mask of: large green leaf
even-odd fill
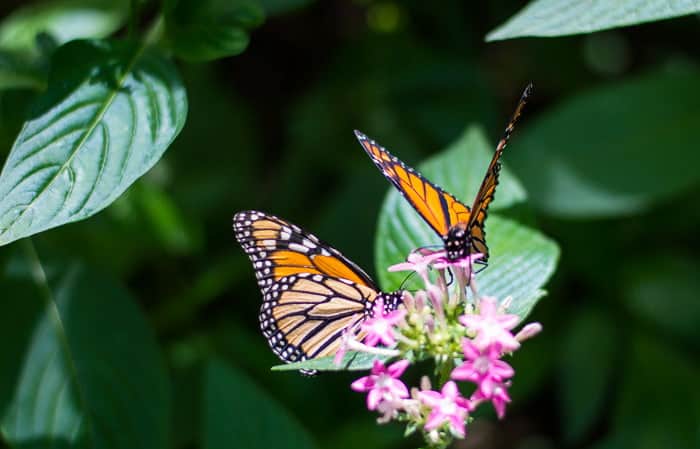
[[[641,260],[627,264],[624,279],[624,300],[631,313],[647,322],[652,323],[668,334],[679,336],[695,342],[700,342],[700,302],[697,295],[700,290],[700,264],[695,260],[677,255],[671,257],[651,255],[647,260]]]
[[[273,398],[260,388],[250,379],[221,361],[214,359],[209,362],[204,378],[203,431],[202,449],[228,449],[234,447],[242,449],[312,449],[316,447],[311,437],[296,419]]]
[[[334,362],[334,356],[321,357],[304,361],[273,366],[271,369],[275,371],[306,370],[331,371],[351,371],[366,370],[371,369],[375,360],[386,361],[389,357],[359,352],[350,352],[346,353],[341,363],[336,365]]]
[[[132,183],[156,163],[183,126],[187,109],[184,89],[173,66],[168,61],[137,45],[99,41],[74,41],[58,49],[53,59],[48,91],[40,97],[16,141],[0,176],[0,244],[4,244],[62,224],[87,218],[109,205]]]
[[[487,41],[499,40],[527,36],[558,36],[585,33],[667,19],[700,12],[700,3],[696,0],[633,0],[621,1],[599,0],[533,0],[521,11],[486,36]]]
[[[578,442],[596,421],[603,409],[605,396],[614,371],[618,345],[615,325],[605,313],[593,310],[573,311],[574,320],[569,325],[566,335],[561,343],[559,386],[561,394],[555,395],[559,401],[563,421],[564,437],[571,443]]]
[[[491,213],[486,226],[491,255],[488,268],[475,277],[481,294],[491,295],[502,299],[510,295],[514,299],[511,311],[524,318],[544,292],[541,288],[554,271],[559,252],[557,245],[536,231]],[[392,188],[383,205],[379,218],[375,253],[379,282],[385,290],[396,290],[406,277],[406,273],[385,271],[389,266],[403,261],[413,249],[430,245],[441,245],[441,240],[399,193]],[[458,142],[441,154],[419,166],[419,170],[431,180],[462,199],[473,197],[481,183],[489,158],[485,141],[477,130],[471,127]],[[492,208],[497,210],[523,200],[525,195],[519,182],[504,168]]]
[[[44,264],[30,251],[33,257],[23,261],[1,285],[3,311],[0,315],[0,328],[4,329],[0,343],[0,430],[1,438],[13,447],[130,448],[157,449],[166,447],[170,406],[168,379],[154,338],[141,312],[124,289],[110,280],[81,266],[73,264]],[[27,260],[35,279],[30,281],[24,274]]]
[[[700,375],[700,367],[692,354],[681,353],[660,341],[658,337],[636,335],[626,350],[626,359],[624,367],[624,382],[621,382],[612,422],[612,431],[619,436],[622,443],[615,447],[622,449],[650,449],[662,447],[685,448],[698,447],[698,425],[700,421],[700,393],[695,386]]]
[[[650,206],[654,202],[687,189],[700,181],[700,154],[697,150],[696,133],[700,118],[700,73],[693,71],[675,71],[656,74],[583,93],[550,110],[528,126],[518,138],[518,151],[512,152],[512,164],[522,179],[535,205],[550,214],[563,217],[580,218],[614,216],[636,213]]]
[[[127,0],[59,0],[42,2],[19,9],[6,18],[0,25],[0,48],[29,51],[35,48],[36,36],[41,33],[48,33],[60,44],[76,39],[87,38],[102,38],[108,36],[122,26],[125,21],[129,9]]]
[[[43,73],[26,56],[19,53],[5,50],[0,50],[0,90],[24,88],[41,89],[45,87],[45,82]]]
[[[249,41],[248,30],[257,26],[263,21],[264,14],[261,8],[251,1],[211,0],[169,0],[166,4],[166,30],[167,36],[173,49],[178,56],[190,61],[205,61],[238,54],[244,51]]]

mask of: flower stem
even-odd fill
[[[439,387],[441,387],[450,380],[450,375],[454,366],[450,358],[446,360],[441,362],[436,367],[436,373]]]

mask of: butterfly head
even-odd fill
[[[444,245],[448,260],[453,261],[463,258],[470,254],[470,241],[467,229],[461,226],[454,226],[448,230],[447,234],[443,238]]]

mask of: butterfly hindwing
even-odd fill
[[[433,229],[437,233],[442,236],[446,235],[449,229],[461,223],[466,225],[470,218],[470,209],[454,197],[429,181],[419,173],[401,161],[371,139],[359,131],[355,131],[356,137],[374,163],[389,181],[394,185],[413,207]]]
[[[284,361],[292,362],[334,354],[338,348],[343,331],[353,327],[365,318],[378,293],[370,287],[318,274],[303,273],[288,276],[275,283],[265,292],[260,315],[260,322],[262,331],[274,352]]]

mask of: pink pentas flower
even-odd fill
[[[454,381],[449,381],[442,387],[441,392],[431,391],[422,391],[418,392],[419,400],[432,409],[425,423],[425,430],[430,431],[436,429],[447,422],[451,431],[455,436],[464,437],[466,431],[465,424],[468,414],[473,408],[469,400],[461,396]]]
[[[482,258],[484,254],[478,253],[474,253],[462,258],[451,261],[447,258],[445,253],[442,258],[436,259],[432,266],[437,269],[456,268],[462,269],[467,272],[470,272],[474,262]]]
[[[515,336],[517,341],[522,342],[528,339],[533,337],[542,331],[542,325],[537,322],[533,322],[535,323],[530,323],[523,327]]]
[[[440,259],[445,258],[446,254],[444,250],[440,251],[418,250],[410,253],[407,258],[406,262],[393,265],[388,268],[388,271],[392,272],[401,271],[414,271],[420,275],[425,280],[427,280],[428,269],[433,262]]]
[[[478,389],[474,392],[470,399],[476,405],[482,401],[490,399],[499,419],[502,419],[505,415],[506,404],[512,401],[508,393],[506,383],[498,383],[493,386],[490,396],[485,395]]]
[[[394,404],[397,400],[409,397],[409,392],[406,386],[399,378],[409,365],[409,360],[401,360],[386,367],[380,360],[375,360],[370,375],[362,377],[356,380],[351,384],[351,388],[355,391],[360,392],[368,392],[367,399],[367,408],[370,410],[376,410],[381,403],[388,401]]]
[[[494,391],[501,383],[514,375],[514,369],[507,363],[500,360],[501,352],[497,345],[493,345],[482,351],[468,339],[464,339],[462,345],[465,361],[459,366],[454,369],[451,374],[451,378],[457,380],[463,380],[474,382],[483,396],[489,398],[493,395]]]
[[[393,346],[396,342],[393,327],[401,323],[404,319],[406,312],[403,307],[387,313],[385,309],[383,299],[380,297],[376,302],[373,308],[373,317],[365,319],[361,326],[362,330],[367,333],[364,339],[364,343],[369,346],[375,346],[380,342],[386,346]]]
[[[518,324],[519,316],[512,314],[506,314],[499,312],[497,302],[495,298],[487,297],[482,297],[478,304],[479,314],[467,314],[459,317],[459,321],[470,330],[477,333],[473,343],[481,350],[484,350],[490,346],[496,344],[500,346],[500,350],[507,352],[515,350],[521,345],[509,331]]]

